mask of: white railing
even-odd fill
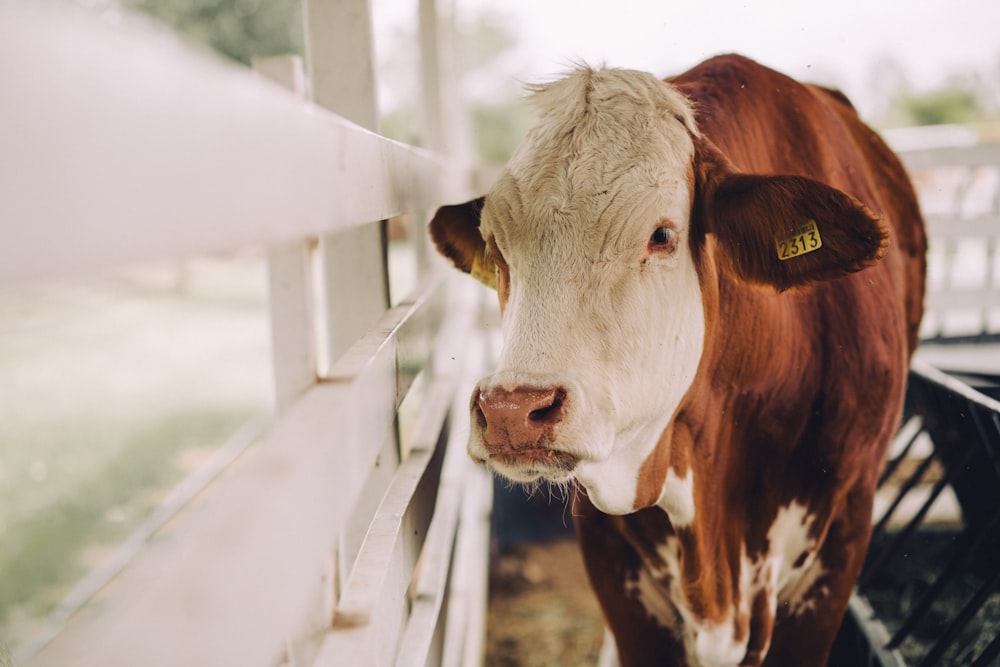
[[[923,334],[928,338],[973,338],[1000,334],[1000,142],[981,142],[971,129],[959,127],[939,126],[886,133],[905,163],[916,185],[926,220],[929,240],[928,265],[928,290]]]
[[[268,248],[277,420],[264,437],[228,462],[217,479],[174,495],[186,506],[146,532],[140,547],[102,576],[75,589],[75,600],[41,641],[22,646],[14,658],[24,665],[288,665],[480,664],[482,655],[490,483],[465,457],[461,431],[471,377],[479,373],[485,347],[476,330],[479,292],[418,247],[419,268],[411,294],[389,308],[382,220],[406,212],[422,222],[437,204],[472,196],[455,121],[442,115],[461,107],[453,100],[427,99],[427,151],[396,143],[362,127],[376,128],[370,9],[366,0],[306,0],[305,7],[311,102],[303,100],[304,78],[295,58],[261,61],[257,75],[190,49],[169,34],[115,15],[102,17],[67,6],[0,3],[0,286],[63,278],[124,262],[216,252],[250,245]],[[431,0],[420,0],[424,89],[448,96],[447,24]],[[404,399],[418,414],[412,426],[397,426],[397,412]]]

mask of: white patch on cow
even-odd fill
[[[647,568],[639,568],[638,577],[636,581],[627,581],[625,586],[627,596],[635,598],[659,626],[671,630],[676,630],[680,625],[680,618],[662,583]]]
[[[509,297],[503,315],[504,344],[496,373],[479,382],[484,391],[497,386],[564,386],[566,412],[553,440],[544,446],[577,456],[582,461],[574,473],[597,508],[612,515],[634,512],[639,470],[655,448],[664,429],[694,379],[704,344],[704,313],[700,286],[688,239],[692,195],[689,186],[697,130],[689,103],[676,89],[648,74],[628,70],[582,70],[543,88],[534,96],[540,119],[487,196],[479,231],[494,240],[510,271]],[[677,240],[674,252],[649,252],[649,239],[658,226],[672,226]],[[495,471],[522,482],[549,474],[546,470],[520,469],[509,461],[506,465],[490,462]],[[470,452],[475,459],[490,460],[475,424],[470,439]]]
[[[779,603],[793,615],[798,615],[813,607],[816,595],[822,595],[823,591],[815,588],[816,583],[826,572],[817,554],[817,539],[810,536],[816,517],[810,514],[807,506],[793,501],[790,505],[780,508],[767,534],[768,551],[752,561],[746,560],[744,567],[751,573],[749,587],[743,591],[743,598],[750,600],[761,591],[765,591],[772,614],[776,613]]]
[[[809,535],[816,517],[809,514],[806,506],[794,502],[779,511],[768,533],[769,548],[768,557],[775,564],[775,590],[777,599],[784,605],[788,605],[790,613],[797,615],[807,610],[812,605],[810,595],[816,583],[826,572],[817,556],[817,540]],[[806,557],[797,567],[793,567],[804,553]]]
[[[689,468],[685,476],[681,478],[670,468],[667,474],[662,493],[657,505],[666,511],[674,528],[687,527],[693,523],[695,512],[693,469]]]
[[[711,623],[693,613],[681,587],[681,552],[679,539],[671,535],[656,551],[658,558],[644,563],[646,572],[640,571],[638,581],[631,586],[638,593],[637,598],[650,614],[662,624],[678,631],[694,664],[704,667],[736,667],[745,657],[750,638],[749,633],[737,640],[737,626],[749,627],[754,599],[763,592],[769,611],[774,617],[779,604],[789,605],[791,614],[803,613],[814,605],[816,596],[826,594],[824,588],[815,585],[824,572],[821,561],[816,556],[817,540],[809,535],[816,518],[805,505],[795,502],[780,508],[767,534],[768,550],[764,553],[748,556],[745,545],[741,545],[738,584],[733,607],[720,623]],[[667,592],[661,588],[669,581]],[[762,646],[765,652],[769,641]]]
[[[679,630],[684,642],[687,653],[699,667],[737,667],[746,653],[748,638],[736,639],[736,614],[746,614],[742,607],[732,610],[721,622],[713,623],[698,617],[694,614],[679,583],[681,579],[681,564],[680,541],[671,535],[664,544],[657,547],[657,554],[661,560],[660,564],[646,563],[652,575],[662,581],[669,581],[669,598],[674,610],[674,618],[679,619]],[[645,607],[647,600],[657,600],[650,591],[640,598]],[[658,617],[668,619],[669,615],[661,611]],[[646,606],[652,615],[651,606]]]
[[[782,605],[786,606],[791,615],[796,616],[814,609],[818,599],[829,595],[829,588],[817,585],[819,581],[827,572],[820,558],[814,557],[802,570],[801,575],[788,582],[781,592],[780,596]]]
[[[753,561],[748,557],[745,545],[742,545],[741,554],[740,585],[738,608],[740,617],[750,622],[754,600],[763,592],[766,598],[769,611],[773,617],[777,606],[776,589],[777,570],[774,566],[774,561],[768,558],[761,558]],[[762,654],[766,654],[769,647],[771,638],[769,636],[763,644],[756,647]],[[747,637],[747,645],[751,638]]]
[[[694,654],[702,667],[737,667],[747,652],[747,639],[739,640],[735,638],[735,628],[734,619],[730,617],[724,620],[721,624],[715,625],[706,624],[696,628],[694,640]]]

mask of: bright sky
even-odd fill
[[[841,86],[863,110],[878,83],[872,73],[875,62],[888,56],[900,63],[911,84],[920,89],[934,86],[951,73],[977,71],[988,75],[995,91],[1000,90],[1000,2],[993,0],[828,0],[824,3],[789,0],[511,0],[454,0],[460,24],[483,12],[509,17],[521,40],[518,50],[504,58],[495,74],[528,82],[552,78],[574,61],[647,70],[662,76],[679,72],[709,56],[737,51],[794,76]],[[376,12],[385,11],[398,22],[416,21],[404,6],[417,4],[400,0],[375,2]]]

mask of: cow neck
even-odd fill
[[[711,623],[733,621],[745,630],[748,619],[733,619],[738,604],[741,561],[748,550],[752,553],[764,548],[767,526],[783,499],[777,496],[783,491],[764,480],[759,452],[750,450],[745,432],[754,428],[755,414],[747,408],[754,403],[745,399],[764,378],[793,372],[796,359],[806,358],[810,344],[792,322],[781,323],[776,298],[797,298],[789,293],[779,297],[773,289],[748,286],[712,269],[702,271],[706,324],[705,349],[696,379],[664,435],[671,477],[686,478],[690,475],[695,512],[691,520],[678,521],[669,514],[658,536],[647,518],[636,527],[651,540],[642,555],[654,569],[663,565],[657,545],[667,544],[673,537],[682,601],[696,618]],[[772,470],[788,466],[792,450],[769,450],[766,463]],[[754,336],[762,319],[767,319],[772,335]],[[802,400],[802,396],[788,396],[792,400]]]

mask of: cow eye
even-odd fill
[[[663,226],[656,228],[650,238],[649,243],[650,249],[662,250],[663,249],[671,249],[675,243],[677,234],[675,230],[669,227]]]

